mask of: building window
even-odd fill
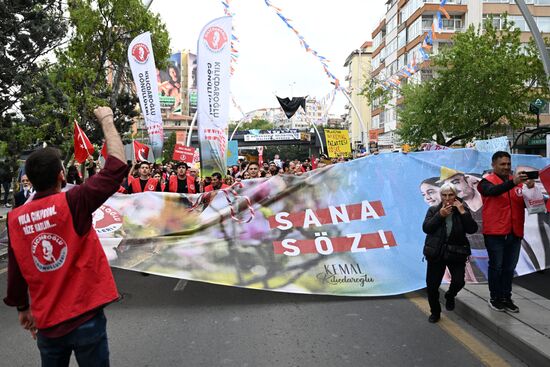
[[[374,37],[373,42],[373,49],[375,50],[382,44],[384,36],[384,32],[382,30]]]
[[[386,29],[386,33],[390,33],[391,32],[395,29],[397,28],[397,15],[395,15],[387,22]]]
[[[389,55],[397,50],[397,40],[396,38],[393,40],[387,45],[386,50],[386,56]]]
[[[372,118],[372,128],[374,129],[378,129],[380,125],[380,115],[378,115],[373,117]]]
[[[535,17],[535,21],[536,23],[539,28],[540,32],[547,33],[549,33],[550,31],[550,17]],[[550,0],[548,0],[548,4],[550,5]]]
[[[407,29],[403,29],[400,33],[399,31],[397,42],[397,48],[400,49],[406,45],[407,41]]]
[[[422,18],[418,18],[416,21],[411,24],[407,31],[407,42],[410,42],[423,33],[422,30]]]
[[[422,29],[425,31],[430,30],[432,26],[433,22],[433,15],[422,15]]]
[[[446,19],[445,16],[442,20],[442,26],[443,30],[450,31],[454,31],[461,30],[463,27],[463,23],[462,16],[458,15],[452,15],[450,19]]]

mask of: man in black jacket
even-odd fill
[[[14,195],[14,200],[15,204],[14,207],[16,208],[24,204],[26,204],[25,203],[32,193],[32,185],[26,174],[23,174],[21,178],[21,190]]]
[[[440,204],[429,208],[423,224],[423,231],[427,234],[423,253],[427,260],[427,269],[426,278],[428,297],[431,313],[428,321],[435,323],[440,319],[441,307],[439,303],[439,290],[446,268],[448,268],[451,275],[451,283],[448,291],[445,295],[446,301],[446,309],[450,311],[454,309],[456,295],[465,285],[464,277],[466,260],[470,253],[470,245],[465,234],[476,233],[478,226],[472,217],[469,209],[462,200],[457,197],[457,191],[454,185],[446,182],[441,188],[440,193],[442,200]]]

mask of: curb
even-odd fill
[[[460,293],[456,299],[455,313],[475,327],[530,366],[550,366],[550,336],[541,331],[540,325],[525,321],[525,316],[535,316],[539,313],[548,314],[548,310],[537,303],[535,299],[538,296],[514,284],[514,293],[533,294],[533,298],[527,297],[515,302],[522,307],[523,315],[504,312],[497,312],[490,309],[487,304],[487,299],[466,286]]]

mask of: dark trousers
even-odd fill
[[[8,197],[11,185],[11,182],[9,181],[4,181],[6,182],[1,182],[1,185],[4,191],[3,202],[4,205],[8,203]]]
[[[441,312],[441,308],[439,300],[439,290],[446,268],[449,268],[451,276],[451,282],[447,293],[450,296],[455,297],[460,290],[465,286],[465,263],[459,262],[458,263],[441,260],[439,261],[428,261],[427,264],[426,280],[428,297],[431,313],[438,316]]]
[[[506,236],[485,235],[484,237],[489,259],[488,281],[491,299],[511,299],[512,281],[514,273],[519,257],[521,246],[521,238],[515,236],[511,234]]]
[[[37,343],[40,351],[42,363],[42,367],[62,367],[69,366],[70,358],[72,351],[74,350],[76,359],[80,367],[109,367],[109,353],[106,329],[106,319],[102,309],[97,315],[80,326],[68,334],[58,338],[48,338],[38,332]]]

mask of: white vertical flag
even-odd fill
[[[154,157],[157,161],[162,159],[163,135],[163,124],[161,114],[155,63],[151,41],[150,32],[145,32],[135,38],[130,44],[128,51],[128,58],[140,103],[143,116],[148,131],[150,144],[152,148]]]
[[[201,170],[203,176],[209,176],[215,171],[221,173],[223,177],[226,172],[226,160],[227,132],[229,116],[230,92],[230,70],[231,48],[230,40],[231,36],[232,18],[228,16],[215,19],[207,24],[201,32],[198,40],[197,55],[198,121],[198,129],[201,157]]]

